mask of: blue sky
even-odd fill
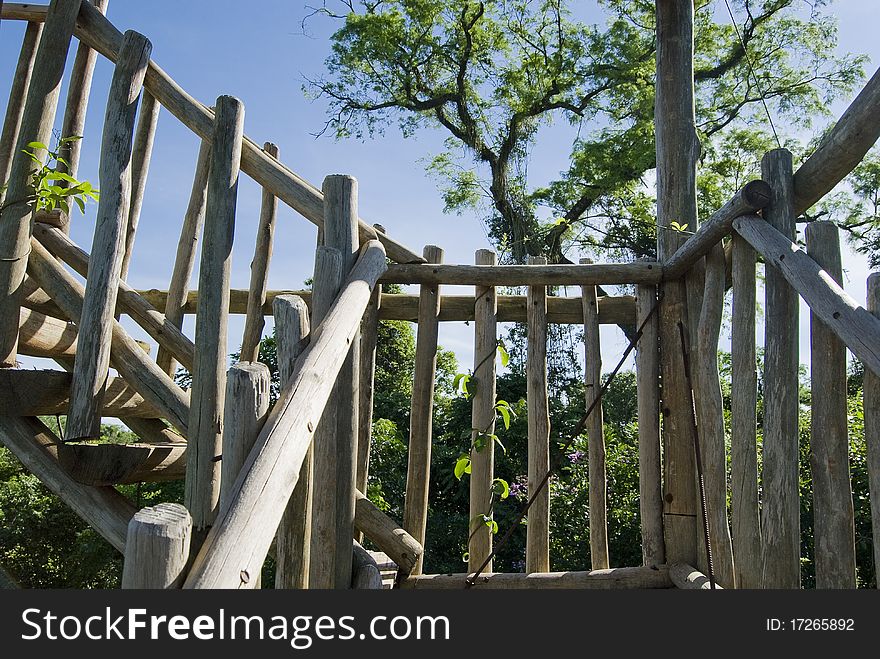
[[[442,148],[442,134],[424,131],[405,141],[391,128],[384,137],[362,143],[313,137],[323,127],[325,104],[305,98],[301,90],[302,78],[319,76],[329,49],[330,20],[312,19],[304,35],[300,23],[308,13],[304,3],[284,0],[262,0],[255,4],[217,0],[134,2],[130,0],[110,0],[108,16],[120,30],[134,29],[148,36],[153,44],[153,59],[193,96],[210,105],[220,93],[238,96],[246,107],[245,132],[257,142],[272,141],[279,145],[282,161],[318,187],[326,174],[350,173],[359,179],[361,217],[384,225],[392,236],[419,252],[425,243],[443,246],[448,263],[472,263],[475,249],[490,247],[481,226],[473,216],[444,216],[437,186],[424,174],[423,159]],[[187,203],[198,147],[197,138],[164,109],[161,116],[129,282],[137,288],[167,288],[184,209]],[[270,276],[270,288],[298,288],[311,273],[316,232],[314,226],[281,204]],[[868,76],[880,62],[880,46],[876,37],[877,0],[838,0],[830,9],[839,18],[841,50],[869,54]],[[259,188],[243,174],[240,185],[232,277],[233,287],[247,288],[259,209]],[[101,125],[112,66],[100,56],[88,113],[80,177],[96,182]],[[549,179],[565,167],[569,151],[563,130],[549,130],[536,150],[529,171],[536,181]],[[0,108],[3,112],[24,28],[21,23],[3,21],[0,27]],[[470,362],[472,330],[462,324],[442,325],[440,343],[456,351],[463,364]],[[858,301],[864,302],[865,260],[850,254],[844,259],[851,278],[846,288]],[[92,240],[94,206],[85,217],[75,216],[72,237],[87,250]],[[605,365],[610,368],[625,345],[614,329],[603,330]],[[802,304],[801,356],[808,357],[809,335],[808,314]],[[230,324],[230,350],[237,349],[243,325],[239,316]],[[599,20],[589,4],[579,9],[588,20]],[[831,109],[837,116],[847,104],[844,100]],[[134,327],[137,338],[147,338]]]

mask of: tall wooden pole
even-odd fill
[[[697,221],[696,186],[696,164],[700,149],[695,127],[693,72],[693,3],[656,0],[657,64],[655,114],[657,177],[657,255],[660,262],[670,258],[683,242],[682,234],[672,229],[671,223],[676,222],[695,232]],[[694,441],[691,424],[691,393],[687,388],[678,325],[679,321],[687,324],[687,301],[684,283],[680,280],[663,283],[659,325],[661,348],[662,403],[661,407],[665,464],[664,501],[664,530],[667,561],[695,564],[697,555],[696,492],[694,462]]]
[[[865,438],[867,447],[869,487],[870,496],[875,574],[880,572],[880,377],[865,368],[863,399]],[[874,272],[867,279],[867,311],[880,318],[880,273]],[[875,583],[880,589],[880,578]]]

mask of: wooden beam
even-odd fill
[[[31,417],[16,417],[0,416],[0,440],[30,472],[39,478],[41,482],[119,551],[124,553],[127,524],[136,511],[128,499],[111,487],[92,487],[76,482],[59,464],[56,452],[59,440],[39,419]]]
[[[663,265],[663,275],[665,279],[677,279],[685,275],[690,268],[701,258],[707,255],[713,246],[731,233],[733,220],[740,215],[752,215],[758,210],[765,207],[770,202],[770,186],[760,179],[749,182],[734,195],[730,200],[703,223]]]
[[[713,588],[709,579],[705,575],[689,565],[678,563],[669,566],[669,575],[676,588],[688,590],[693,589],[703,589],[708,590]],[[714,589],[721,590],[723,587],[716,583]]]
[[[20,353],[29,356],[40,357],[73,356],[76,350],[77,334],[76,326],[72,323],[36,312],[22,306],[19,312],[20,316],[19,335]]]
[[[355,487],[363,491],[367,490],[370,457],[374,400],[374,387],[380,310],[383,296],[381,286],[377,286],[374,290],[361,324],[360,361],[360,381],[359,385],[360,405],[358,416],[358,448]]]
[[[405,575],[409,575],[420,561],[423,551],[422,545],[397,523],[380,510],[359,491],[355,491],[355,527],[391,558],[398,566],[399,570]]]
[[[379,242],[373,240],[362,249],[362,254],[336,301],[323,322],[323,328],[299,358],[296,375],[281,394],[234,486],[233,505],[222,509],[189,574],[185,588],[239,588],[244,580],[257,573],[265,558],[284,511],[284,506],[278,504],[288,500],[298,479],[301,467],[317,423],[330,397],[336,375],[346,359],[352,339],[357,333],[362,315],[369,301],[372,287],[386,267],[384,250]]]
[[[381,590],[383,586],[382,576],[375,560],[370,553],[366,550],[355,540],[353,543],[353,558],[351,588],[357,590]]]
[[[856,559],[853,500],[849,462],[846,347],[815,313],[811,313],[811,378],[810,459],[812,475],[814,550],[816,589],[856,588]],[[808,224],[805,230],[807,253],[839,286],[844,282],[838,228],[833,222],[819,221]]]
[[[142,442],[127,444],[67,443],[58,446],[58,455],[61,464],[76,482],[96,486],[108,486],[146,482],[164,482],[184,479],[186,471],[186,444],[183,440],[174,442]]]
[[[601,590],[672,588],[673,586],[667,566],[662,565],[654,567],[635,567],[615,568],[584,572],[557,572],[524,574],[520,573],[509,573],[481,574],[472,587],[478,589],[526,590],[533,589],[603,589]],[[436,574],[412,576],[402,581],[399,587],[407,589],[428,589],[459,590],[466,587],[467,574]]]
[[[431,452],[433,436],[433,410],[439,323],[437,319],[440,303],[439,285],[422,285],[420,289],[420,299],[411,404],[403,526],[424,548],[429,504],[429,490],[431,467]],[[427,263],[434,264],[443,262],[443,249],[430,245],[424,248],[423,255]],[[415,574],[421,573],[423,555],[414,569]]]
[[[121,584],[123,589],[178,589],[182,584],[189,556],[192,526],[192,520],[186,508],[177,503],[161,503],[153,507],[144,508],[137,512],[128,524],[125,558]]]
[[[7,103],[5,116],[0,135],[0,185],[5,184],[8,179],[17,143],[24,110],[24,104],[34,66],[35,56],[43,26],[39,23],[28,23],[26,28]],[[5,196],[5,190],[0,196],[1,201]]]
[[[863,391],[864,428],[867,451],[867,468],[869,483],[875,575],[880,569],[880,377],[866,369],[864,374]],[[880,320],[880,272],[870,274],[867,280],[867,295],[866,306],[869,313]],[[880,579],[875,583],[880,589]]]
[[[77,440],[100,437],[100,411],[110,360],[111,337],[125,241],[125,226],[131,195],[131,163],[133,134],[139,97],[152,46],[147,37],[130,30],[125,35],[113,76],[106,109],[99,174],[101,196],[96,219],[92,249],[94,254],[88,273],[82,310],[79,320],[80,336],[74,367],[74,376],[66,431],[70,440]]]

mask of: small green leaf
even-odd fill
[[[77,141],[83,139],[83,137],[78,135],[73,135],[66,137],[62,138],[59,142],[61,144]]]
[[[502,500],[506,499],[509,495],[509,485],[506,480],[499,478],[493,479],[492,488],[494,493]]]
[[[26,146],[35,149],[42,149],[48,151],[49,147],[42,143],[38,141],[34,141],[29,143]]]
[[[469,552],[464,552],[462,555],[462,561],[466,563],[470,562],[469,561]]]
[[[484,515],[483,517],[484,523],[490,530],[491,534],[496,534],[498,530],[498,525],[496,521],[489,517]]]
[[[498,343],[497,350],[500,357],[502,367],[507,367],[509,363],[510,356],[503,343]]]
[[[466,455],[461,455],[458,459],[455,465],[454,472],[455,477],[460,481],[464,474],[471,474],[471,459]]]
[[[498,410],[502,417],[504,425],[506,430],[509,430],[510,426],[511,417],[510,416],[510,410],[506,407],[499,407]]]
[[[74,197],[74,200],[76,203],[81,212],[81,213],[85,214],[85,203],[82,198],[78,197]]]

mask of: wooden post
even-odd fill
[[[312,477],[310,549],[308,555],[308,587],[326,589],[335,587],[335,552],[329,547],[335,547],[336,532],[337,456],[335,444],[336,418],[340,408],[336,402],[335,388],[318,425],[311,448],[312,467],[309,473]],[[342,258],[338,249],[321,246],[316,251],[311,326],[315,334],[323,329],[322,324],[335,299],[343,278]]]
[[[856,568],[853,501],[850,477],[847,396],[846,347],[818,316],[811,314],[811,371],[812,409],[810,438],[813,497],[815,574],[817,588],[856,588]],[[833,222],[819,221],[808,224],[805,231],[807,252],[832,279],[842,285],[842,267],[838,229]]]
[[[735,580],[732,547],[727,512],[727,466],[722,395],[718,367],[718,345],[723,313],[725,274],[724,250],[722,244],[717,242],[706,257],[705,285],[696,341],[696,352],[693,371],[694,379],[694,396],[702,457],[710,540],[712,549],[715,574],[718,582],[725,588],[735,588]]]
[[[531,286],[527,293],[527,357],[526,366],[528,421],[528,496],[532,497],[550,469],[550,427],[547,379],[547,291],[545,286]],[[541,491],[534,500],[528,514],[526,546],[526,572],[550,572],[549,548],[550,544],[550,502],[549,483],[545,483]],[[545,257],[529,257],[529,264],[546,265]]]
[[[377,564],[369,552],[362,547],[356,540],[353,544],[353,564],[351,586],[352,589],[372,590],[380,590],[383,588],[382,577]]]
[[[245,325],[241,349],[241,361],[258,361],[263,325],[264,327],[262,308],[266,301],[269,263],[272,256],[275,225],[277,210],[277,198],[263,188],[261,210],[253,260],[251,264],[251,274]],[[264,145],[264,152],[277,159],[279,154],[278,147],[267,141]]]
[[[25,100],[34,66],[35,55],[43,27],[41,23],[28,22],[12,82],[0,139],[0,185],[5,184],[8,179],[17,143],[23,116]],[[1,201],[5,196],[5,190],[0,196]]]
[[[197,253],[198,237],[204,224],[208,177],[211,158],[211,145],[209,141],[203,140],[200,147],[192,189],[178,244],[174,267],[164,308],[166,320],[177,328],[181,327],[184,314],[183,310],[187,300],[189,284]],[[174,356],[160,345],[157,355],[157,363],[163,371],[170,375],[175,374]]]
[[[276,572],[275,587],[279,589],[290,588],[303,589],[308,587],[310,547],[311,539],[312,481],[313,451],[311,445],[307,452],[294,490],[278,529],[276,537]],[[277,296],[273,303],[275,324],[276,350],[280,385],[283,390],[293,379],[296,360],[309,342],[310,328],[308,310],[304,301],[298,296]]]
[[[6,206],[0,213],[0,305],[0,367],[14,367],[16,363],[20,298],[20,290],[26,270],[31,232],[32,204],[29,199],[31,174],[37,169],[37,163],[20,153],[33,141],[49,143],[67,55],[81,0],[53,0],[49,7],[47,18],[38,47],[22,116],[18,138],[11,164],[5,200]],[[44,149],[34,149],[37,158],[43,158],[46,154]]]
[[[82,314],[79,323],[80,336],[75,363],[70,406],[67,422],[67,439],[74,440],[97,438],[100,434],[100,412],[110,359],[110,339],[122,264],[125,230],[131,191],[130,165],[132,150],[132,138],[138,101],[152,47],[147,37],[132,31],[127,31],[111,85],[106,111],[99,174],[101,193],[92,247],[93,255],[86,285]]]
[[[695,129],[693,73],[693,4],[689,2],[656,1],[657,61],[655,120],[657,167],[658,259],[663,262],[672,257],[683,241],[681,234],[670,227],[675,221],[693,231],[697,229],[696,164],[700,149]],[[697,552],[697,510],[694,463],[694,446],[690,414],[691,393],[687,388],[678,327],[679,322],[687,323],[687,301],[684,284],[679,280],[663,284],[659,327],[661,347],[662,417],[665,470],[664,499],[664,531],[667,561],[695,564]]]
[[[495,286],[476,286],[475,291],[475,319],[474,378],[476,386],[472,404],[471,470],[470,483],[468,559],[469,571],[476,571],[492,552],[492,532],[484,522],[484,516],[491,515],[490,508],[493,500],[492,485],[494,477],[494,442],[489,436],[494,435],[496,414],[495,406],[496,390],[495,366],[497,346],[496,314],[497,310]],[[482,248],[475,253],[475,265],[497,265],[496,253]],[[484,570],[492,572],[491,561]]]
[[[356,505],[356,527],[381,550],[387,554],[398,566],[398,571],[404,575],[411,575],[423,552],[422,546],[408,533],[386,514],[380,510],[359,491],[355,491]]]
[[[356,481],[356,488],[363,492],[367,490],[372,434],[372,424],[374,389],[380,308],[382,303],[382,286],[377,286],[374,290],[361,325],[360,364],[360,407],[358,417],[359,428],[358,433],[358,447]]]
[[[875,574],[880,570],[880,376],[865,369],[863,393],[864,426],[867,451],[867,465],[871,508]],[[872,273],[867,279],[867,311],[880,319],[880,273]],[[880,579],[875,583],[880,589]]]
[[[765,290],[764,429],[763,452],[763,491],[762,530],[765,588],[800,589],[800,522],[798,476],[799,441],[798,430],[798,297],[777,269],[770,267],[766,271]],[[783,148],[767,152],[762,161],[762,176],[771,186],[771,202],[764,210],[763,216],[768,223],[793,242],[796,232],[793,204],[791,153]]]
[[[153,507],[143,508],[134,515],[128,525],[125,556],[122,578],[122,589],[177,589],[182,585],[189,556],[192,525],[192,520],[185,506],[174,503],[161,503]]]
[[[407,474],[403,527],[424,547],[425,543],[428,508],[431,458],[433,406],[439,322],[440,293],[438,285],[421,285],[420,292],[418,326],[411,405]],[[443,249],[429,244],[422,252],[427,263],[441,263],[443,259]],[[417,574],[422,573],[424,554],[413,571]]]
[[[193,518],[194,534],[192,550],[196,551],[216,515],[220,482],[220,465],[217,459],[221,452],[226,363],[229,285],[244,111],[241,101],[231,96],[222,96],[217,99],[216,119],[206,205],[206,211],[199,281],[199,300],[195,336],[196,353],[192,380],[185,503]]]
[[[287,501],[292,493],[317,423],[327,405],[339,371],[346,360],[374,285],[386,267],[384,250],[378,241],[369,241],[321,327],[300,358],[294,378],[282,392],[234,486],[233,505],[221,512],[190,572],[185,587],[192,588],[240,587],[263,563],[284,511],[277,503]],[[350,535],[345,541],[350,555],[351,539]],[[327,546],[323,550],[334,551],[335,547]]]
[[[121,275],[121,279],[126,280],[130,266],[139,219],[142,207],[157,125],[161,107],[153,96],[145,89],[135,137],[131,162],[131,196],[129,206],[126,213],[127,218]]]
[[[607,493],[604,430],[602,407],[601,402],[596,404],[587,421],[586,427],[588,439],[590,547],[592,569],[608,569],[609,563],[607,529]],[[585,404],[587,408],[594,404],[601,387],[601,347],[599,334],[597,294],[595,286],[582,286],[582,296],[584,315],[585,361],[584,383],[585,387]],[[592,259],[580,259],[582,264],[592,263]]]
[[[643,562],[646,567],[665,563],[664,554],[661,479],[660,408],[659,391],[659,350],[658,319],[656,314],[646,321],[657,303],[656,287],[643,285],[636,287],[637,325],[643,328],[636,355],[637,396],[639,448],[640,512]]]
[[[732,236],[732,268],[733,302],[731,329],[731,380],[734,384],[731,389],[731,454],[730,458],[732,525],[735,578],[737,586],[744,589],[761,588],[763,581],[763,563],[761,539],[757,455],[757,375],[755,323],[756,309],[756,252],[738,233]]]

